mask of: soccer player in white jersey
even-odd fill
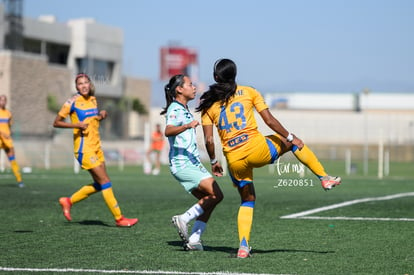
[[[196,94],[196,88],[191,81],[189,77],[181,74],[173,76],[165,86],[166,106],[160,114],[166,116],[166,122],[165,135],[168,139],[170,147],[169,156],[169,165],[172,175],[177,179],[187,192],[192,194],[199,201],[181,215],[172,216],[172,222],[184,243],[184,250],[203,250],[203,246],[201,242],[201,236],[206,229],[206,225],[212,212],[216,206],[223,198],[222,191],[213,177],[201,163],[197,146],[195,128],[200,125],[199,121],[195,120],[187,105],[189,101],[195,98]],[[188,232],[188,225],[191,220],[195,220],[190,235]],[[213,160],[210,164],[215,165],[218,160]],[[222,171],[216,174],[218,177]]]

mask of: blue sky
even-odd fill
[[[200,80],[208,84],[212,83],[212,67],[216,59],[225,57],[233,59],[238,65],[238,83],[253,86],[263,92],[359,92],[366,87],[375,92],[414,92],[414,1],[409,0],[221,0],[196,1],[192,0],[122,0],[118,1],[96,0],[24,0],[24,16],[35,18],[47,14],[55,15],[60,23],[74,18],[91,17],[100,23],[121,28],[124,33],[124,74],[157,81],[159,74],[159,49],[173,41],[183,46],[197,49],[199,54]]]

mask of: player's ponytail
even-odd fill
[[[160,114],[160,115],[164,115],[167,111],[171,103],[175,100],[176,94],[176,88],[180,86],[181,87],[183,86],[184,82],[184,77],[183,73],[178,75],[174,75],[170,80],[168,84],[166,84],[164,88],[166,101],[166,107],[164,107]]]

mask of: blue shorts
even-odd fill
[[[201,181],[212,176],[202,164],[200,163],[201,164],[188,166],[172,175],[177,179],[187,192],[190,193],[193,189],[197,188]]]

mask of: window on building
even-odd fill
[[[23,50],[26,52],[34,53],[39,54],[41,54],[41,42],[42,41],[33,39],[25,38],[24,37],[23,46]]]
[[[68,56],[70,47],[67,45],[52,43],[47,43],[46,46],[46,52],[48,56],[49,60],[50,63],[61,64],[66,65],[67,63]]]
[[[105,82],[111,82],[112,80],[114,66],[114,62],[104,60],[88,58],[77,58],[76,60],[77,72],[82,73],[80,72],[86,73],[90,76],[96,81]]]
[[[68,45],[60,44],[49,42],[39,40],[35,39],[25,38],[23,42],[23,51],[33,53],[47,55],[49,63],[67,65],[67,60],[69,52],[70,46]]]

